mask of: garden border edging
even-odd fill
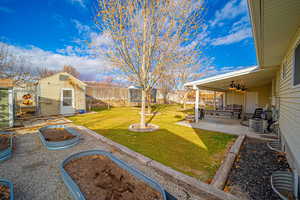
[[[77,200],[85,200],[85,198],[81,191],[79,187],[68,173],[64,168],[65,165],[70,161],[76,158],[89,155],[101,155],[105,156],[115,163],[121,168],[125,170],[130,174],[134,176],[138,179],[139,179],[157,191],[162,195],[163,200],[167,200],[166,194],[165,191],[161,185],[153,179],[149,177],[137,169],[131,166],[130,166],[125,162],[117,158],[109,152],[101,150],[86,150],[88,151],[83,151],[70,155],[66,158],[64,159],[60,165],[60,169],[61,175],[65,184],[66,184],[70,191],[73,197]]]
[[[189,190],[191,189],[197,194],[201,194],[201,196],[205,195],[207,197],[211,199],[230,200],[238,200],[239,198],[229,193],[224,192],[224,191],[219,189],[212,185],[207,184],[197,179],[184,174],[173,169],[160,163],[142,155],[142,154],[138,153],[103,136],[83,126],[76,126],[80,129],[83,130],[92,135],[96,138],[109,145],[123,152],[136,159],[145,165],[151,167],[160,173],[169,177],[176,181],[180,185]]]
[[[0,162],[4,161],[8,159],[12,156],[13,146],[13,134],[15,133],[11,132],[2,132],[1,130],[0,134],[9,135],[9,147],[7,149],[0,151]]]
[[[244,140],[246,137],[246,135],[240,135],[235,141],[233,145],[231,147],[224,161],[217,171],[211,183],[213,186],[221,190],[223,190],[229,174],[236,158],[239,153],[241,146],[242,145]]]
[[[10,193],[10,200],[14,200],[14,192],[13,183],[10,181],[6,179],[0,179],[0,184],[3,183],[2,185],[4,185],[8,187],[9,187]]]
[[[69,127],[65,125],[47,125],[49,126],[45,126],[37,130],[41,141],[45,147],[49,150],[61,150],[65,149],[70,148],[79,143],[81,134],[71,127]],[[40,132],[43,130],[49,128],[62,128],[66,129],[69,133],[75,136],[76,137],[68,140],[56,142],[51,141],[53,142],[46,141],[42,133]]]

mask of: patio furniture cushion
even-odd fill
[[[275,171],[271,176],[271,186],[275,193],[278,194],[281,199],[286,200],[294,199],[298,199],[298,175],[295,173],[294,173],[287,171]]]

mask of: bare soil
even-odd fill
[[[75,136],[68,132],[66,129],[62,128],[49,128],[51,129],[47,129],[43,131],[41,131],[46,141],[51,141],[56,142],[68,140],[74,138]]]
[[[10,191],[9,187],[2,185],[0,185],[0,200],[9,200],[10,198]]]
[[[160,193],[142,181],[139,180],[105,156],[99,155],[94,155],[90,156],[85,156],[71,161],[65,165],[65,169],[77,184],[87,200],[162,200],[162,197]]]
[[[8,135],[0,134],[0,151],[7,149],[9,146],[9,136]]]

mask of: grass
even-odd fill
[[[76,124],[82,125],[114,141],[126,146],[131,149],[186,174],[197,178],[203,181],[206,181],[214,176],[215,172],[219,167],[225,155],[227,149],[234,140],[235,136],[228,135],[221,133],[185,127],[174,124],[183,119],[186,113],[190,113],[190,111],[180,111],[180,107],[176,105],[159,105],[154,108],[157,113],[154,117],[147,119],[152,123],[160,126],[160,130],[155,132],[141,133],[137,133],[128,131],[128,126],[139,121],[139,115],[140,109],[132,107],[113,108],[109,110],[103,110],[93,114],[87,114],[70,117],[70,119]]]

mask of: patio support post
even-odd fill
[[[196,92],[195,107],[195,122],[197,123],[199,119],[199,105],[200,91],[198,87],[196,88]]]

